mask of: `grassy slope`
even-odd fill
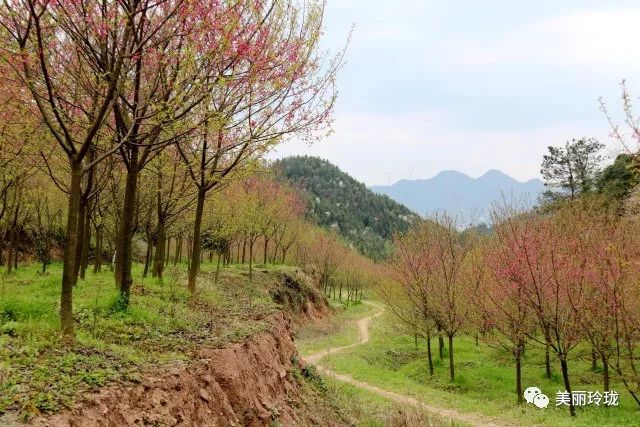
[[[327,357],[323,364],[338,372],[347,373],[355,378],[383,388],[424,399],[427,403],[460,410],[482,413],[499,418],[528,425],[547,425],[551,426],[576,425],[575,420],[570,419],[566,407],[555,408],[555,393],[564,388],[557,367],[551,380],[544,379],[543,352],[532,346],[528,348],[523,370],[523,386],[539,386],[550,397],[551,405],[543,411],[531,405],[515,405],[513,362],[506,353],[490,348],[481,343],[477,348],[472,340],[462,337],[455,340],[457,380],[453,385],[448,380],[447,354],[441,363],[435,353],[436,375],[429,379],[424,342],[416,351],[413,337],[403,335],[396,330],[387,316],[375,320],[372,326],[370,343]],[[612,408],[592,407],[578,409],[578,425],[602,426],[607,425],[638,425],[640,414],[622,384],[613,382],[612,389],[620,393],[621,406]],[[602,391],[601,374],[591,370],[585,353],[571,361],[570,368],[574,390]],[[437,340],[433,340],[433,347],[437,354]]]
[[[140,265],[134,268],[135,281],[130,308],[124,312],[117,309],[117,294],[111,273],[107,271],[95,275],[88,273],[87,280],[80,281],[74,291],[74,311],[77,339],[73,347],[61,347],[58,335],[59,286],[62,266],[53,264],[48,275],[40,275],[37,265],[22,267],[8,277],[0,269],[0,415],[6,410],[17,410],[23,419],[35,414],[53,412],[72,404],[79,394],[114,380],[135,380],[144,369],[166,363],[176,363],[189,358],[190,351],[197,345],[220,346],[228,342],[240,340],[267,327],[265,318],[278,308],[259,286],[271,277],[268,273],[256,272],[253,286],[248,286],[247,271],[241,267],[223,269],[219,284],[213,284],[210,265],[204,265],[197,298],[191,300],[181,284],[186,266],[180,266],[176,269],[169,268],[164,281],[148,278],[143,280]]]

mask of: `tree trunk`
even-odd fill
[[[131,287],[133,282],[132,273],[132,247],[135,223],[136,212],[137,192],[138,176],[139,172],[138,155],[138,147],[132,146],[128,169],[126,183],[120,230],[117,241],[116,258],[116,283],[120,293],[120,298],[123,309],[129,306]]]
[[[245,236],[242,243],[242,255],[241,264],[243,265],[245,264],[246,256],[246,236]]]
[[[250,236],[249,247],[249,279],[250,283],[252,283],[253,275],[253,270],[252,272],[253,264],[253,249],[255,241],[254,240],[253,236]]]
[[[182,250],[183,242],[182,235],[181,233],[178,237],[175,251],[174,264],[175,265],[179,262],[183,261],[182,260]]]
[[[596,371],[597,369],[597,354],[595,348],[592,347],[591,352],[591,369],[592,371]]]
[[[265,237],[264,244],[264,255],[263,257],[264,263],[266,266],[267,262],[268,248],[269,239]]]
[[[522,403],[523,401],[522,379],[521,370],[521,354],[518,353],[515,357],[516,367],[516,387],[517,403]]]
[[[192,247],[192,243],[193,241],[190,235],[187,238],[187,266],[188,272],[191,266]]]
[[[609,363],[608,359],[606,355],[601,356],[603,367],[604,390],[605,391],[610,391],[610,380],[609,367]]]
[[[220,270],[221,258],[222,254],[220,253],[219,252],[217,258],[216,271],[215,269],[214,283],[218,283],[219,274]]]
[[[432,353],[431,344],[431,337],[429,334],[427,337],[427,350],[429,369],[429,370],[431,378],[434,374],[434,369]]]
[[[550,347],[548,343],[547,343],[545,347],[545,362],[546,374],[546,378],[549,379],[552,377],[551,367],[550,352]]]
[[[0,228],[0,265],[4,265],[5,260],[3,254],[4,256],[4,246],[5,238],[4,240],[5,235],[5,231]]]
[[[150,265],[152,260],[153,254],[153,250],[152,237],[150,232],[147,227],[146,233],[147,245],[146,253],[145,258],[145,263],[143,273],[143,278],[146,278],[148,276],[149,268]]]
[[[17,255],[16,240],[17,242],[16,233],[17,217],[19,212],[17,203],[14,210],[14,214],[11,225],[9,228],[9,234],[8,238],[9,240],[9,244],[7,258],[7,272],[11,273],[14,268],[15,260],[14,262],[14,257],[17,258]]]
[[[165,268],[169,266],[171,243],[171,238],[169,235],[167,238],[167,244],[164,257],[165,259],[165,265],[164,263]]]
[[[82,236],[83,236],[83,240],[80,263],[80,278],[84,280],[86,276],[86,272],[89,262],[89,256],[91,237],[91,225],[90,221],[91,217],[92,205],[91,201],[88,201],[85,213],[84,230]]]
[[[439,356],[439,358],[442,359],[444,358],[443,354],[444,344],[444,339],[440,330],[438,332]]]
[[[569,407],[570,415],[574,417],[576,416],[571,389],[569,378],[568,366],[566,356],[562,356],[560,361],[561,363],[561,367],[564,385],[566,390],[569,394]]]
[[[81,199],[80,206],[78,216],[78,223],[77,227],[78,231],[78,242],[76,248],[76,262],[74,276],[74,285],[76,284],[80,274],[80,270],[82,262],[82,255],[84,247],[85,240],[84,236],[85,230],[85,225],[87,206],[86,202],[81,195]]]
[[[191,253],[191,262],[189,267],[188,282],[188,288],[192,296],[196,291],[196,281],[200,262],[201,240],[201,234],[202,220],[206,193],[203,189],[199,189],[197,197],[197,201],[194,224],[193,235],[193,243]]]
[[[96,250],[94,258],[94,266],[93,273],[96,274],[101,271],[102,261],[103,242],[102,241],[102,227],[97,227],[96,230]]]
[[[77,228],[81,194],[81,184],[82,174],[81,165],[72,165],[71,174],[71,182],[68,200],[68,212],[66,228],[66,238],[63,261],[63,271],[61,288],[61,299],[60,318],[62,333],[66,340],[73,340],[74,336],[74,330],[72,306],[73,297],[74,275],[76,264],[76,251],[78,240],[78,232]]]
[[[454,359],[453,344],[453,335],[448,335],[448,343],[449,359],[450,381],[454,383],[455,377]]]
[[[165,219],[162,214],[158,216],[158,221],[156,237],[156,249],[153,268],[153,276],[156,277],[162,278],[163,276],[165,262],[166,240],[166,224]]]

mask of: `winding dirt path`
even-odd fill
[[[338,373],[320,365],[321,359],[325,357],[368,342],[370,338],[369,331],[369,326],[372,320],[380,316],[384,313],[384,308],[374,303],[364,302],[379,309],[375,314],[361,319],[357,321],[359,334],[358,341],[352,344],[344,346],[330,348],[307,356],[303,358],[305,362],[315,365],[320,372],[327,376],[343,382],[368,391],[385,398],[401,404],[408,405],[456,422],[461,422],[475,426],[492,427],[517,426],[518,424],[500,422],[480,414],[459,412],[455,410],[433,406],[411,396],[385,390],[374,385],[361,381],[357,380],[346,374]]]

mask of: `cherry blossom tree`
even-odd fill
[[[82,177],[97,164],[122,147],[116,146],[106,148],[92,160],[88,161],[89,154],[102,136],[103,125],[111,112],[132,46],[132,24],[145,5],[138,1],[124,2],[61,2],[30,0],[6,0],[0,9],[0,24],[8,34],[7,61],[19,83],[31,96],[33,105],[54,142],[64,154],[67,160],[69,196],[60,313],[62,332],[67,339],[73,338],[72,294],[77,262],[78,228]]]
[[[230,22],[225,33],[228,49],[217,52],[209,61],[216,72],[209,96],[199,107],[200,126],[187,143],[178,145],[197,192],[197,196],[189,277],[189,289],[195,293],[201,246],[200,236],[206,195],[230,177],[241,166],[261,156],[286,137],[295,137],[309,142],[327,132],[335,97],[334,79],[342,60],[342,54],[329,58],[319,47],[324,7],[322,2],[308,3],[303,7],[291,0],[259,2],[240,1],[213,21]]]

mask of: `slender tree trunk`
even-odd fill
[[[439,354],[439,358],[442,359],[444,358],[443,354],[444,344],[444,338],[440,329],[438,330],[438,334]]]
[[[246,260],[246,248],[247,244],[246,239],[246,234],[245,236],[242,243],[242,258],[241,262],[243,266],[244,265]]]
[[[548,343],[545,346],[545,360],[546,378],[549,379],[552,377],[551,365],[550,354],[550,347]]]
[[[122,215],[119,235],[117,241],[116,257],[117,273],[116,282],[119,290],[122,307],[125,308],[129,306],[131,287],[133,282],[132,273],[132,249],[136,213],[137,191],[139,169],[138,158],[138,148],[134,146],[131,150],[127,175]]]
[[[591,352],[591,369],[592,371],[596,371],[597,369],[597,355],[596,351],[594,347],[592,347]]]
[[[453,339],[453,335],[448,335],[448,344],[449,358],[450,382],[454,382],[455,378],[454,357]]]
[[[17,240],[16,235],[16,231],[18,211],[17,200],[16,202],[16,206],[14,210],[14,214],[11,225],[9,228],[9,237],[8,235],[9,243],[7,259],[7,272],[11,273],[14,268],[15,262],[13,257],[17,258],[17,253],[16,242]]]
[[[522,404],[523,400],[522,380],[521,367],[521,355],[518,351],[518,353],[515,357],[516,367],[516,388],[517,402]]]
[[[561,368],[563,379],[564,385],[566,390],[569,394],[569,407],[570,415],[574,417],[576,416],[571,389],[569,378],[568,364],[567,363],[566,356],[562,356],[560,359],[561,364]]]
[[[193,235],[193,243],[191,252],[191,263],[189,267],[188,284],[188,288],[191,294],[196,293],[196,281],[200,263],[201,239],[201,234],[202,220],[206,193],[203,188],[198,190],[197,201],[194,224]]]
[[[603,369],[604,391],[610,391],[610,384],[609,363],[608,358],[606,355],[602,355],[601,358]]]
[[[60,317],[62,333],[66,340],[73,340],[74,336],[74,330],[72,306],[73,296],[74,276],[76,260],[76,251],[78,240],[78,230],[77,230],[81,193],[82,165],[72,165],[68,202],[68,212],[66,228],[66,238],[63,262],[63,271],[61,288],[61,300]]]
[[[431,378],[434,374],[434,368],[432,352],[431,343],[431,337],[429,334],[427,337],[427,350],[429,369],[429,371]]]
[[[76,284],[80,274],[80,270],[82,262],[82,254],[84,249],[85,237],[84,239],[85,228],[85,224],[87,207],[86,200],[85,201],[81,195],[81,199],[80,206],[78,216],[78,223],[77,227],[78,231],[78,242],[76,248],[76,261],[74,275],[74,285]]]
[[[165,219],[162,214],[158,216],[158,221],[156,237],[156,248],[154,261],[153,266],[153,276],[156,277],[162,278],[164,269],[165,262],[166,240],[166,224]]]
[[[220,270],[221,260],[222,254],[220,253],[219,252],[217,258],[216,271],[215,269],[214,283],[218,283],[219,274]]]
[[[4,256],[5,235],[5,231],[1,229],[0,230],[0,265],[4,265],[5,261]]]
[[[51,261],[51,240],[50,233],[46,232],[44,236],[45,241],[44,244],[44,255],[42,265],[42,275],[46,274],[47,268],[49,264]]]
[[[253,254],[254,240],[253,236],[250,236],[249,245],[249,280],[251,284],[253,277],[253,270],[252,272],[253,264]]]
[[[94,266],[93,273],[96,274],[101,271],[102,261],[103,242],[102,241],[102,228],[97,226],[96,231],[96,248],[94,260]]]
[[[268,249],[269,239],[265,237],[264,244],[264,255],[263,260],[264,258],[264,263],[266,266],[268,259],[267,261]]]
[[[143,278],[148,277],[149,268],[152,260],[153,255],[153,251],[152,236],[147,225],[146,236],[147,242],[147,246],[145,258],[145,263],[143,273]],[[153,277],[155,277],[154,272],[152,270]]]
[[[88,267],[89,261],[89,256],[91,237],[91,225],[90,218],[91,220],[92,203],[93,202],[89,201],[85,212],[85,216],[83,237],[83,241],[81,254],[80,269],[80,278],[84,280],[86,276],[86,271]]]
[[[165,252],[164,256],[165,262],[164,266],[166,267],[164,268],[168,267],[170,258],[171,238],[169,235],[167,238],[167,243]]]
[[[182,261],[182,251],[183,241],[182,234],[180,234],[177,239],[176,249],[175,250],[174,265],[178,264],[177,263]]]

